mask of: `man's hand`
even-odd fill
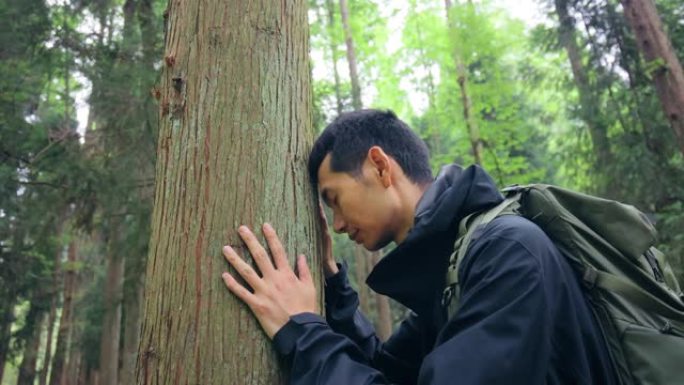
[[[319,202],[319,218],[320,224],[323,234],[323,250],[324,254],[322,263],[323,267],[324,274],[326,278],[330,277],[338,273],[339,270],[332,253],[332,240],[328,228],[327,220],[323,206]]]
[[[250,251],[262,275],[262,277],[229,246],[224,246],[223,253],[228,261],[253,290],[253,293],[239,283],[227,271],[222,274],[223,279],[228,289],[247,304],[255,315],[268,337],[272,339],[276,332],[286,324],[291,316],[306,312],[318,313],[318,301],[316,295],[316,290],[304,255],[299,255],[297,259],[298,278],[289,265],[286,254],[273,228],[269,224],[264,224],[263,232],[273,256],[274,266],[268,254],[251,231],[245,226],[239,227],[238,232]]]

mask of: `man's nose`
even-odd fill
[[[345,228],[345,224],[343,220],[341,219],[339,215],[335,214],[333,214],[333,228],[336,233],[343,233]]]

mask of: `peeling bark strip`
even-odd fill
[[[320,231],[316,217],[317,208],[306,171],[306,161],[313,139],[310,77],[308,59],[307,1],[301,0],[270,1],[212,0],[180,1],[170,0],[166,15],[168,24],[160,93],[160,124],[155,201],[149,257],[147,263],[145,300],[136,374],[138,384],[280,384],[285,382],[272,347],[249,310],[224,287],[219,274],[229,268],[220,253],[224,244],[242,245],[235,229],[241,224],[256,227],[259,235],[261,224],[268,221],[275,227],[293,261],[297,252],[309,256],[312,269],[319,280]]]
[[[650,70],[648,75],[654,80],[656,90],[666,116],[676,135],[681,152],[684,156],[684,72],[672,46],[670,39],[664,31],[662,22],[657,12],[654,2],[650,0],[621,0],[625,16],[635,35],[638,46]]]

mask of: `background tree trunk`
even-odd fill
[[[143,289],[142,282],[136,282],[133,290],[126,290],[130,293],[124,303],[125,308],[124,311],[125,316],[124,329],[122,359],[122,367],[120,372],[119,381],[120,385],[135,384],[135,366],[137,359],[140,336],[141,308]]]
[[[74,240],[69,243],[67,255],[68,256],[69,268],[63,269],[64,283],[63,300],[62,311],[59,324],[56,346],[52,361],[50,376],[50,385],[57,385],[64,384],[64,371],[65,359],[68,346],[68,338],[72,321],[72,315],[73,307],[72,305],[75,273],[72,267],[77,260],[77,246]]]
[[[38,350],[40,345],[40,337],[42,329],[42,325],[45,318],[45,310],[42,309],[37,311],[40,314],[36,314],[34,320],[32,320],[33,326],[30,337],[26,342],[20,367],[17,385],[34,385],[36,374],[36,367],[38,354]]]
[[[358,73],[355,49],[349,19],[349,12],[347,0],[340,0],[340,9],[346,47],[346,53],[348,61],[352,92],[352,105],[355,110],[360,110],[362,107],[361,91]]]
[[[608,127],[601,121],[600,106],[600,101],[594,94],[582,60],[581,51],[577,43],[574,20],[568,12],[568,0],[554,0],[555,9],[559,19],[559,42],[566,52],[570,63],[574,81],[578,91],[581,109],[580,114],[589,131],[596,159],[596,169],[603,170],[610,164],[612,157],[608,137]],[[610,182],[605,186],[601,186],[599,193],[603,195],[614,196],[609,192]],[[604,171],[604,177],[608,177]]]
[[[666,117],[673,129],[677,138],[681,152],[684,156],[684,72],[669,39],[664,29],[653,0],[621,0],[625,16],[635,35],[638,47],[647,63],[647,71],[653,80]]]
[[[332,0],[326,0],[326,10],[328,14],[328,19],[327,30],[329,38],[332,61],[333,75],[335,91],[336,109],[337,116],[341,114],[343,110],[343,105],[341,93],[341,85],[338,67],[339,53],[336,39],[335,16],[335,7]]]
[[[53,332],[55,326],[57,302],[58,290],[56,282],[57,282],[57,277],[59,273],[59,263],[55,267],[54,277],[55,283],[53,289],[52,297],[50,305],[50,310],[47,318],[46,329],[46,336],[45,349],[43,357],[43,365],[39,373],[39,385],[45,385],[47,380],[47,376],[50,367],[52,346]]]
[[[198,384],[277,384],[285,382],[270,343],[248,309],[224,287],[219,274],[229,268],[221,255],[222,244],[242,245],[235,230],[241,223],[259,229],[262,223],[270,221],[280,236],[292,261],[297,252],[307,255],[317,281],[321,278],[318,259],[321,247],[314,195],[306,173],[306,160],[313,140],[308,39],[307,4],[304,0],[246,2],[242,1],[201,0],[194,2],[170,2],[168,12],[168,31],[161,85],[160,136],[158,150],[156,195],[146,279],[144,314],[136,377],[139,384],[193,383]]]
[[[390,306],[388,297],[374,292],[375,302],[376,300],[377,314],[376,330],[378,337],[385,342],[390,336],[392,332],[392,320]],[[381,256],[380,252],[373,252],[371,262],[374,267],[380,260]]]
[[[483,144],[480,135],[479,127],[476,119],[473,113],[472,101],[468,91],[468,69],[460,52],[455,47],[452,54],[453,57],[460,93],[464,119],[468,133],[475,163],[482,166],[483,158]],[[450,0],[445,0],[445,5],[447,16],[447,20],[451,37],[454,39],[456,30],[453,19],[451,16],[452,4]]]
[[[124,257],[115,253],[119,248],[117,247],[119,234],[121,227],[117,221],[113,222],[109,231],[111,237],[108,241],[107,273],[104,291],[104,301],[105,311],[101,335],[99,369],[100,377],[100,385],[118,385],[118,377],[122,308],[122,298],[125,261]]]

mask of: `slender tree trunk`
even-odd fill
[[[390,336],[392,332],[392,320],[389,300],[386,296],[376,293],[375,292],[375,297],[377,309],[376,333],[381,340],[386,341]],[[380,252],[372,252],[372,264],[375,265],[380,261],[381,257]]]
[[[588,128],[596,156],[596,163],[599,168],[603,168],[610,163],[612,158],[607,133],[607,128],[605,124],[601,122],[599,109],[600,105],[599,101],[592,92],[589,80],[582,62],[581,52],[576,40],[575,26],[573,18],[568,14],[568,0],[555,0],[555,6],[559,21],[559,41],[566,51],[570,62],[574,80],[579,93],[582,119]]]
[[[344,34],[345,37],[347,60],[348,58],[349,72],[352,90],[352,105],[355,111],[362,109],[361,92],[357,66],[355,48],[350,25],[349,18],[349,12],[347,0],[340,0],[339,2]]]
[[[370,317],[370,303],[369,299],[370,295],[369,290],[365,283],[367,277],[369,273],[367,261],[367,251],[358,245],[354,245],[354,253],[355,261],[354,263],[355,279],[357,283],[359,300],[361,310],[365,315]]]
[[[273,1],[199,0],[192,2],[171,2],[168,15],[169,25],[160,90],[161,103],[155,203],[146,279],[144,314],[136,376],[138,384],[278,384],[286,382],[270,343],[249,310],[224,287],[219,274],[229,268],[221,255],[222,244],[241,245],[235,229],[242,223],[257,228],[268,220],[276,228],[292,261],[297,252],[310,256],[316,280],[320,279],[319,259],[322,244],[316,214],[315,195],[307,179],[306,161],[313,139],[308,40],[307,3],[302,0]]]
[[[336,104],[336,110],[338,117],[343,111],[343,106],[341,92],[341,84],[339,74],[338,66],[337,66],[339,58],[338,48],[336,43],[335,12],[335,7],[332,0],[326,0],[326,4],[328,15],[328,23],[327,27],[330,40],[330,46],[332,59]]]
[[[1,304],[5,306],[0,306],[0,382],[1,384],[4,376],[4,370],[8,356],[11,336],[11,326],[14,319],[14,300],[9,300]],[[7,299],[11,298],[9,295]]]
[[[43,358],[43,365],[39,373],[39,385],[46,385],[47,377],[49,371],[51,359],[52,345],[53,334],[56,318],[57,296],[58,296],[57,285],[54,285],[54,289],[50,305],[50,310],[47,318],[45,350]],[[58,273],[59,265],[56,265],[54,274],[56,283]]]
[[[65,364],[65,359],[68,346],[68,338],[72,321],[72,316],[73,284],[75,273],[72,268],[64,271],[64,286],[62,311],[59,325],[55,352],[52,361],[52,367],[50,375],[50,385],[58,385],[65,384],[65,372],[64,368]],[[69,265],[72,266],[77,260],[77,254],[78,252],[76,243],[73,240],[68,247],[68,257]]]
[[[105,285],[104,299],[105,313],[102,328],[99,367],[101,385],[118,385],[118,380],[119,356],[122,308],[122,296],[124,273],[125,259],[121,256],[117,254],[119,239],[118,240],[121,227],[116,220],[109,229],[110,235],[108,242],[107,275]]]
[[[679,144],[680,150],[684,156],[684,72],[670,41],[664,29],[653,0],[620,0],[623,6],[626,19],[634,32],[639,49],[647,63],[647,68],[650,76],[654,81],[656,90],[666,117],[671,125]]]
[[[139,276],[137,277],[138,282],[131,282],[133,288],[125,292],[129,294],[125,299],[124,304],[125,308],[124,313],[125,314],[123,344],[122,359],[122,367],[119,378],[119,383],[123,385],[135,383],[135,366],[137,359],[140,337],[141,309],[143,286]]]
[[[467,129],[471,145],[474,160],[476,164],[482,165],[483,153],[483,143],[480,136],[479,127],[473,111],[471,98],[468,91],[468,69],[459,51],[455,47],[452,54],[455,65],[457,80],[459,87],[464,119]],[[450,34],[453,38],[456,30],[453,19],[451,15],[452,4],[450,0],[445,0],[445,5]]]
[[[24,349],[22,360],[19,370],[17,385],[34,385],[36,374],[36,366],[38,354],[38,350],[40,345],[40,339],[42,328],[42,324],[45,319],[45,310],[39,310],[35,320],[33,329]]]

